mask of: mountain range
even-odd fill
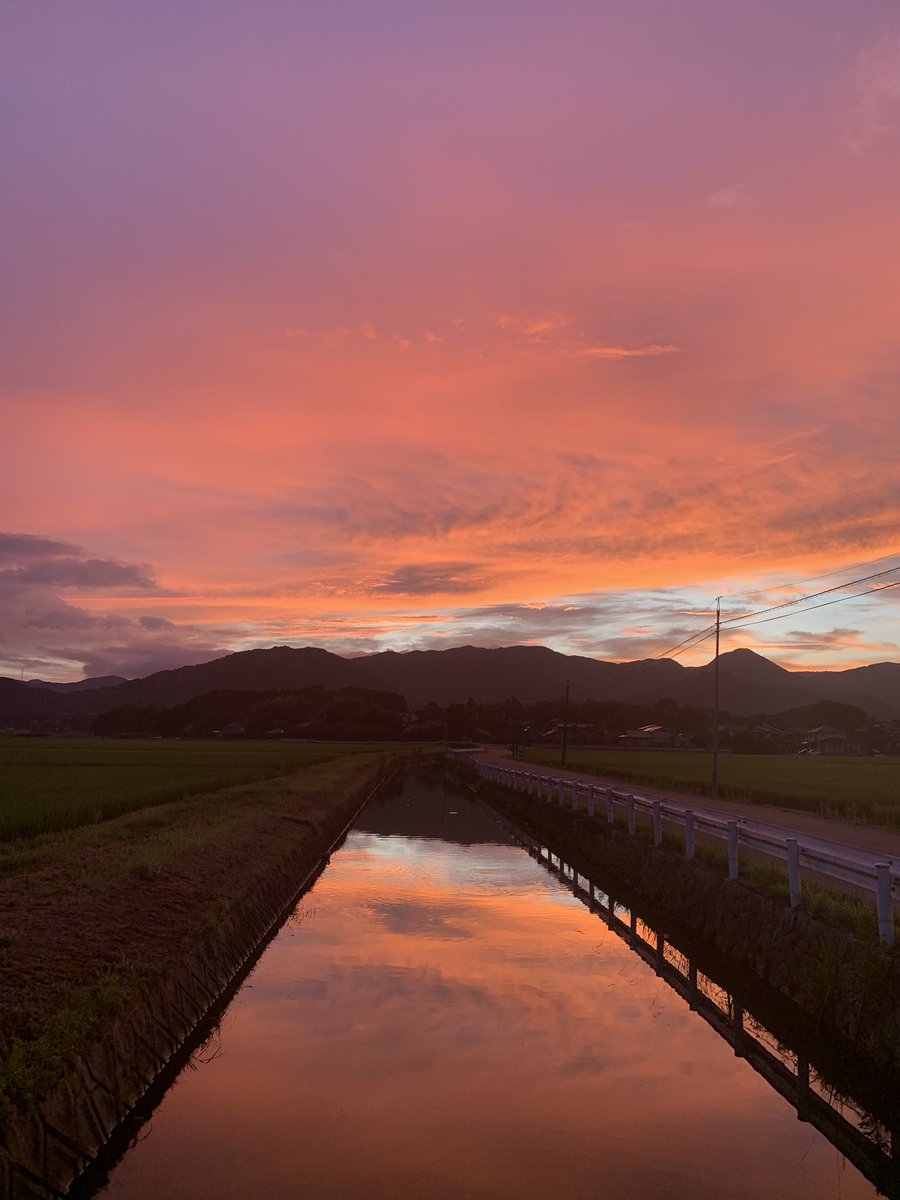
[[[568,685],[572,700],[613,700],[649,703],[665,698],[688,706],[713,707],[714,663],[688,668],[669,658],[620,663],[558,653],[542,646],[514,646],[490,649],[468,646],[453,649],[404,652],[388,651],[347,659],[320,648],[275,647],[233,653],[206,663],[155,673],[142,679],[122,680],[115,676],[64,684],[0,678],[0,713],[7,719],[18,716],[57,718],[96,715],[127,704],[152,704],[169,707],[217,690],[258,690],[353,686],[402,694],[412,710],[427,703],[498,702],[514,696],[525,703],[562,697]],[[900,717],[900,664],[887,662],[842,671],[790,672],[747,648],[721,654],[719,661],[720,708],[736,714],[773,713],[827,699],[853,704],[877,718]]]

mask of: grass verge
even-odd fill
[[[884,757],[815,757],[784,755],[727,755],[719,758],[719,793],[723,798],[808,812],[825,817],[895,828],[900,827],[900,759]],[[570,769],[633,784],[704,795],[709,793],[711,768],[709,755],[674,751],[574,750],[569,751],[566,764]],[[526,761],[553,767],[559,763],[559,749],[530,748],[522,753]]]
[[[309,756],[301,768],[267,781],[239,785],[128,812],[111,820],[0,847],[0,1113],[29,1110],[64,1074],[69,1063],[114,1021],[139,1008],[174,969],[215,937],[231,915],[281,865],[307,850],[312,864],[324,852],[357,793],[387,763],[387,754],[371,752],[334,755],[324,763]]]

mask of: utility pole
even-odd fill
[[[719,660],[720,638],[720,607],[721,597],[716,597],[716,625],[714,671],[714,721],[712,759],[712,770],[711,793],[713,798],[718,796],[718,759],[719,737]]]
[[[564,712],[563,731],[560,766],[565,768],[566,762],[567,745],[568,735],[568,719],[569,697],[569,683],[567,681],[565,695]]]

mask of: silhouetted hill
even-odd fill
[[[133,680],[112,689],[101,689],[84,698],[95,713],[115,705],[151,702],[164,705],[182,704],[204,693],[226,689],[243,690],[299,689],[314,686],[336,689],[349,686],[378,689],[378,685],[369,673],[355,661],[342,658],[325,650],[311,647],[297,648],[281,646],[230,654],[203,664],[159,672],[140,680]]]
[[[540,646],[516,646],[493,649],[466,646],[440,651],[383,652],[358,659],[386,690],[403,693],[411,704],[464,702],[470,697],[485,702],[505,700],[513,696],[522,701],[545,699],[564,694],[568,680],[573,697],[584,698],[606,694],[618,670],[617,664],[581,657],[564,655]]]
[[[117,686],[129,681],[124,677],[111,675],[107,676],[90,678],[79,681],[62,683],[39,680],[29,680],[24,682],[27,687],[44,689],[52,691],[66,693],[88,691]]]
[[[691,669],[669,659],[618,663],[562,654],[541,646],[514,646],[492,649],[471,646],[442,650],[380,653],[350,660],[321,649],[280,647],[233,653],[206,663],[163,672],[111,686],[91,686],[103,681],[47,687],[0,678],[0,713],[8,719],[23,716],[55,718],[88,717],[127,705],[152,704],[170,708],[209,692],[283,689],[360,687],[401,694],[414,709],[428,703],[501,702],[513,697],[525,703],[561,698],[569,684],[571,699],[651,704],[659,700],[673,700],[690,707],[713,707],[713,664]],[[740,649],[720,655],[720,709],[743,715],[778,712],[826,700],[855,705],[876,716],[900,716],[900,664],[885,663],[839,672],[790,672],[750,650]]]
[[[38,716],[54,716],[65,712],[65,702],[63,697],[54,690],[30,687],[27,683],[0,676],[0,713],[9,716],[29,715]]]
[[[653,660],[621,664],[579,656],[566,655],[541,646],[514,646],[490,649],[468,646],[437,651],[383,652],[358,660],[390,691],[402,692],[412,706],[433,702],[441,704],[465,702],[469,697],[488,704],[514,697],[523,703],[563,696],[568,683],[572,699],[629,699],[664,679],[678,678],[685,669],[673,660]]]
[[[900,663],[884,662],[836,672],[799,672],[794,674],[794,678],[801,680],[806,687],[823,697],[864,708],[870,715],[884,717],[900,716]]]
[[[812,703],[823,698],[822,692],[811,689],[804,680],[749,649],[739,649],[719,655],[719,709],[743,715],[761,712],[775,712]],[[681,678],[654,688],[641,695],[643,700],[672,699],[681,704],[705,708],[714,707],[714,664],[710,662],[702,667],[686,668]]]
[[[147,677],[93,690],[62,693],[0,679],[0,711],[9,714],[94,715],[127,705],[137,704],[178,705],[209,692],[231,690],[299,689],[314,686],[336,689],[351,686],[379,690],[380,686],[357,661],[345,659],[317,647],[293,648],[284,646],[234,653],[207,663],[154,673]]]

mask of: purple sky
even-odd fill
[[[660,652],[683,626],[703,628],[717,593],[733,613],[828,584],[788,585],[898,551],[900,315],[900,13],[889,3],[369,4],[227,3],[11,3],[0,14],[0,153],[4,161],[0,389],[4,433],[0,479],[0,672],[63,678],[116,670],[131,675],[254,645],[315,643],[343,651],[537,640],[577,653],[632,658]],[[739,639],[787,665],[836,667],[898,656],[896,590],[750,630]]]

